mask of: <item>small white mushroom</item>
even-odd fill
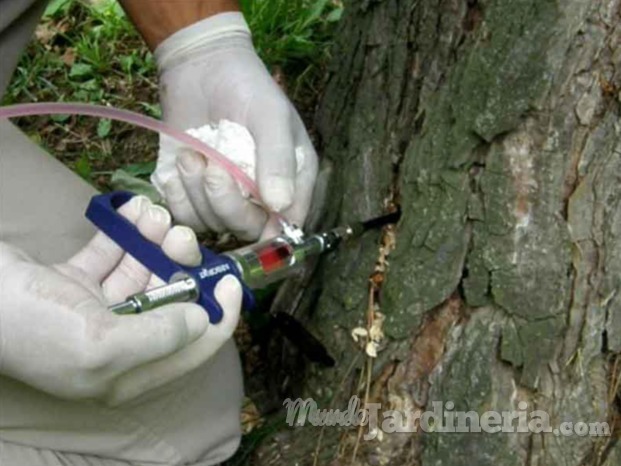
[[[370,357],[375,358],[377,357],[378,345],[375,341],[371,341],[367,343],[365,350],[366,354]]]
[[[362,327],[357,327],[352,330],[351,335],[354,341],[358,342],[361,337],[366,338],[368,337],[368,330]]]

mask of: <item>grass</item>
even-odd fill
[[[2,104],[24,102],[61,101],[88,102],[128,109],[155,116],[160,115],[157,99],[156,69],[152,57],[116,2],[104,1],[92,5],[73,0],[53,0],[49,5],[25,53],[22,57]],[[127,166],[133,167],[151,163],[156,155],[157,136],[136,130],[128,125],[80,117],[58,116],[51,118],[35,118],[21,119],[19,124],[32,138],[39,142],[80,175],[103,189],[110,187],[110,176],[115,170]]]
[[[61,101],[88,102],[128,109],[156,117],[162,114],[158,105],[157,72],[151,55],[119,5],[113,0],[52,0],[26,52],[20,62],[2,104],[26,102]],[[309,122],[318,96],[332,31],[342,12],[342,6],[339,0],[241,0],[241,6],[253,32],[253,38],[258,52],[281,85],[288,91],[304,118]],[[103,190],[118,187],[111,183],[112,175],[122,169],[126,175],[148,178],[157,154],[157,136],[124,124],[73,116],[59,116],[52,118],[25,118],[18,121],[22,129],[80,175]]]
[[[240,4],[253,32],[255,46],[259,54],[266,63],[273,65],[281,65],[300,60],[308,62],[316,61],[317,57],[325,53],[325,46],[329,44],[331,35],[330,30],[330,25],[339,21],[343,11],[342,3],[329,0],[241,0]]]
[[[52,0],[35,34],[20,62],[1,104],[53,101],[87,102],[127,109],[159,118],[157,71],[151,55],[118,4],[113,0]],[[312,132],[312,115],[320,92],[333,30],[343,10],[340,0],[240,0],[242,9],[253,32],[253,39],[258,52],[275,78],[289,94]],[[122,188],[129,189],[139,179],[146,180],[153,169],[157,153],[157,135],[119,123],[82,117],[60,115],[52,118],[43,117],[23,118],[17,122],[23,130],[81,176],[102,190]],[[258,443],[283,425],[279,419],[253,431],[244,437],[240,451],[225,465],[240,466],[250,464],[253,451]]]
[[[155,66],[148,51],[144,48],[141,40],[116,2],[100,2],[95,5],[86,5],[74,0],[56,0],[50,4],[26,53],[21,60],[5,99],[5,103],[18,101],[67,100],[104,103],[124,107],[137,107],[144,111],[145,99],[156,97],[152,94],[136,95],[134,89],[157,89],[155,81]]]
[[[301,98],[301,93],[314,90],[323,72],[323,66],[329,57],[329,49],[335,25],[340,19],[343,12],[343,6],[341,0],[240,0],[240,4],[252,30],[254,43],[258,53],[274,74],[282,73],[286,76],[290,94],[294,100]]]

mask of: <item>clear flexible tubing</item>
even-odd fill
[[[184,132],[173,128],[158,120],[130,111],[91,104],[75,103],[31,103],[6,106],[0,107],[0,119],[28,116],[60,114],[73,114],[103,118],[125,122],[169,136],[200,153],[210,160],[219,164],[264,208],[269,214],[274,214],[278,220],[281,216],[270,211],[261,200],[256,184],[234,163],[208,145]]]

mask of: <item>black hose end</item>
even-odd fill
[[[400,220],[402,213],[400,208],[398,207],[396,211],[382,216],[371,219],[361,223],[362,228],[364,231],[372,229],[380,228],[387,225],[392,224],[396,224]]]

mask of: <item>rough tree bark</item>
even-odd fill
[[[400,205],[404,216],[394,234],[395,244],[385,276],[372,285],[384,320],[385,338],[373,363],[369,399],[396,409],[432,409],[432,401],[454,402],[456,411],[516,410],[520,400],[549,413],[553,425],[563,421],[608,421],[614,430],[612,438],[554,436],[550,434],[448,434],[418,433],[385,435],[381,441],[360,442],[355,465],[621,465],[621,444],[616,442],[619,430],[621,344],[621,0],[354,0],[347,2],[326,93],[318,113],[318,125],[323,142],[324,174],[328,176],[323,226],[379,215],[390,202]],[[365,380],[358,384],[367,359],[350,336],[352,328],[367,325],[370,282],[379,254],[380,233],[370,233],[324,261],[296,307],[338,362],[333,370],[307,365],[298,395],[313,397],[321,407],[345,408],[350,395],[365,395]],[[309,427],[288,430],[265,442],[257,455],[259,464],[312,464],[319,428]],[[357,430],[324,429],[317,464],[349,464],[356,441]]]

